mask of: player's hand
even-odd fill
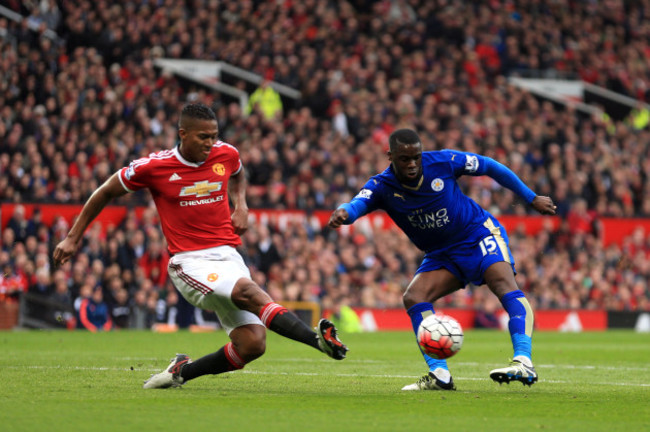
[[[77,244],[74,240],[69,237],[67,237],[59,243],[55,248],[53,254],[53,258],[55,266],[58,267],[61,265],[66,263],[75,253],[77,249]]]
[[[532,206],[540,213],[546,215],[556,215],[556,206],[553,202],[551,198],[546,196],[536,196],[532,202]]]
[[[237,208],[232,212],[231,218],[235,234],[240,235],[244,234],[248,228],[248,210],[246,209]]]
[[[349,215],[347,211],[343,208],[339,208],[332,213],[329,220],[328,225],[331,228],[338,228],[348,219]]]

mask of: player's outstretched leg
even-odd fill
[[[192,379],[205,375],[211,374],[213,375],[236,370],[242,369],[247,363],[237,351],[233,343],[229,342],[217,351],[193,361],[185,354],[177,354],[166,369],[159,373],[151,376],[149,380],[145,381],[143,388],[148,389],[160,388],[179,387]]]
[[[446,360],[440,360],[432,358],[420,350],[429,368],[429,373],[421,378],[415,383],[404,386],[402,390],[408,391],[417,390],[455,390],[456,388],[448,368]],[[422,302],[414,305],[407,310],[407,312],[411,320],[413,330],[416,336],[419,327],[422,321],[425,317],[435,313],[432,303]]]
[[[333,358],[337,360],[345,359],[348,348],[339,340],[335,326],[326,319],[321,319],[315,331],[308,326],[294,314],[289,311],[284,307],[274,302],[270,302],[263,307],[260,313],[260,318],[267,328],[283,336],[306,344],[315,348]]]
[[[191,359],[186,354],[177,354],[171,361],[168,367],[158,374],[152,374],[150,378],[144,382],[143,389],[160,389],[172,387],[179,387],[184,383],[184,379],[180,375],[181,368],[186,364],[191,363]]]
[[[526,385],[531,385],[537,381],[538,377],[532,362],[532,337],[534,321],[533,311],[524,294],[521,290],[517,290],[507,293],[502,297],[501,302],[504,308],[509,315],[509,322],[508,326],[511,336],[514,353],[513,360],[508,367],[496,369],[490,372],[490,376],[494,381],[499,383],[515,381],[519,381]]]

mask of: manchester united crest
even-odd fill
[[[225,173],[225,169],[224,165],[220,163],[217,163],[212,166],[212,168],[213,172],[220,176],[223,176]]]

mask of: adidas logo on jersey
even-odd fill
[[[170,176],[169,181],[174,181],[181,180],[181,177],[176,173],[174,173]]]

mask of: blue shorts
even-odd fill
[[[510,263],[515,274],[514,259],[510,250],[508,237],[506,231],[496,220],[491,218],[479,229],[472,233],[464,240],[445,249],[426,253],[424,259],[415,274],[444,268],[451,272],[465,285],[471,283],[478,286],[485,283],[483,275],[492,264],[504,261]]]

